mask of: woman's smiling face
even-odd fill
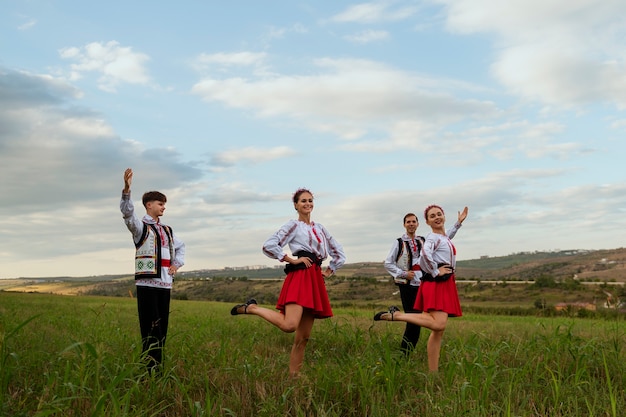
[[[314,207],[314,202],[312,194],[308,192],[304,192],[299,195],[297,200],[294,204],[295,208],[299,214],[310,214]]]
[[[442,226],[445,222],[445,216],[441,208],[435,206],[431,208],[427,211],[426,216],[427,224],[432,227],[438,227]]]

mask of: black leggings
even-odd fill
[[[414,305],[417,295],[419,287],[406,284],[400,284],[398,285],[400,293],[403,309],[405,313],[409,313],[420,312],[414,309]],[[406,352],[408,352],[414,349],[419,339],[420,335],[421,327],[411,323],[406,323],[405,330],[401,344],[401,349]]]
[[[162,363],[163,357],[163,350],[167,336],[171,290],[167,289],[157,288],[142,286],[137,286],[137,301],[139,321],[142,339],[142,352],[147,363],[149,370],[152,370]]]

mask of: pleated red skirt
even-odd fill
[[[421,281],[414,306],[414,309],[425,312],[430,311],[443,311],[448,313],[449,317],[458,317],[462,316],[462,312],[458,295],[457,288],[454,275],[446,281],[440,282]]]
[[[328,318],[333,316],[333,315],[321,268],[315,264],[307,269],[297,270],[289,273],[286,277],[281,290],[277,303],[276,308],[284,313],[285,309],[285,305],[294,303],[308,309],[312,310],[315,318]]]

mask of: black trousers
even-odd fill
[[[167,335],[169,316],[171,290],[167,289],[157,288],[142,286],[137,286],[137,301],[139,321],[142,340],[142,354],[147,363],[148,369],[152,372],[163,362],[163,350]]]
[[[406,284],[400,284],[398,285],[400,293],[403,309],[405,313],[410,313],[419,312],[413,308],[417,295],[419,287]],[[406,323],[405,330],[401,344],[401,349],[407,353],[414,349],[420,337],[421,327],[411,323]]]

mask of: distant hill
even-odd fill
[[[571,250],[547,252],[527,252],[498,257],[485,257],[478,259],[459,261],[457,265],[457,282],[525,282],[547,277],[558,282],[569,280],[591,283],[626,283],[626,248],[608,250]],[[0,279],[0,290],[9,291],[51,293],[72,295],[93,293],[97,289],[97,293],[108,295],[128,294],[134,289],[133,276],[129,274],[75,277]],[[227,279],[258,281],[266,280],[271,281],[282,280],[285,274],[280,266],[270,267],[238,267],[189,271],[181,271],[177,276],[177,289],[183,289],[185,281],[219,281]],[[338,271],[336,278],[359,279],[389,282],[390,278],[381,261],[374,262],[349,263]]]
[[[457,280],[484,280],[489,281],[496,280],[519,281],[532,280],[543,275],[548,275],[556,279],[575,278],[582,281],[605,281],[626,282],[626,248],[608,250],[568,250],[549,252],[526,252],[497,257],[487,257],[457,262]],[[283,268],[275,267],[246,269],[234,268],[181,272],[180,278],[233,277],[246,277],[250,279],[258,279],[271,278],[278,279],[284,277]],[[382,278],[389,277],[381,262],[347,263],[342,269],[338,271],[338,275],[347,277]]]
[[[557,280],[571,278],[588,282],[600,281],[615,282],[626,282],[626,248],[606,250],[572,250],[549,252],[520,253],[499,257],[491,257],[457,262],[457,271],[460,279],[501,280],[533,280],[543,275],[551,276]]]
[[[584,281],[626,282],[626,248],[605,250],[568,250],[545,252],[524,252],[498,257],[485,257],[457,262],[457,280],[496,280],[519,281],[532,280],[542,275],[548,275],[556,279],[573,278]],[[188,271],[182,270],[177,275],[179,279],[194,279],[214,277],[219,278],[234,277],[245,277],[249,279],[281,279],[285,277],[281,264],[271,267],[229,267],[221,269],[208,269]],[[28,281],[41,283],[46,282],[99,282],[132,279],[131,273],[123,275],[102,275],[96,276],[40,278],[34,277],[11,279],[0,279],[0,289],[6,288],[8,283]],[[348,263],[338,271],[338,276],[353,277],[376,278],[384,279],[389,277],[381,261],[377,262]]]
[[[540,306],[555,306],[565,303],[582,304],[604,310],[608,304],[620,306],[626,298],[626,248],[610,250],[578,250],[524,253],[462,261],[457,263],[457,284],[463,308],[487,309],[505,314],[518,314],[520,309],[531,314]],[[173,297],[178,300],[239,302],[253,296],[261,303],[274,305],[285,275],[281,267],[228,268],[216,270],[181,271],[177,276]],[[333,277],[325,281],[334,306],[359,305],[374,309],[399,303],[398,291],[381,262],[348,263]],[[110,275],[106,276],[0,279],[0,291],[126,297],[134,297],[135,289],[133,275]]]

